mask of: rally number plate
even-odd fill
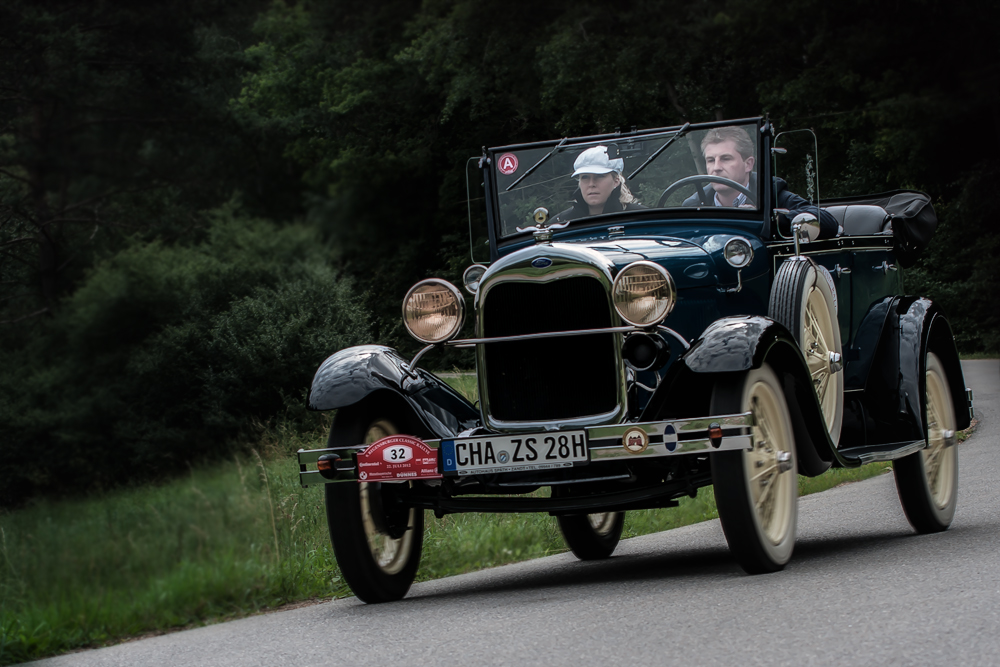
[[[464,475],[537,470],[567,467],[585,464],[589,461],[586,432],[581,430],[555,433],[476,437],[441,441],[442,471],[447,475]]]

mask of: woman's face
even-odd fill
[[[578,178],[580,189],[585,202],[592,207],[603,206],[618,183],[617,173],[613,172],[602,174],[581,174]]]

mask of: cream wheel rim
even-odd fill
[[[408,562],[413,540],[412,530],[408,529],[402,537],[397,539],[379,531],[373,518],[369,494],[372,487],[367,483],[360,483],[360,500],[363,525],[369,548],[375,562],[382,571],[390,575],[399,573]],[[370,425],[364,437],[365,444],[369,444],[387,436],[397,433],[395,426],[387,420],[382,419]],[[411,508],[408,519],[408,526],[412,528],[415,510]]]
[[[601,536],[606,536],[610,534],[614,525],[616,516],[616,512],[607,512],[605,513],[595,513],[587,515],[588,520],[595,533]]]
[[[954,491],[956,454],[954,448],[948,445],[946,431],[955,429],[948,403],[948,394],[944,379],[929,363],[926,378],[927,447],[921,451],[921,456],[928,489],[933,502],[939,510],[943,510],[950,504]]]
[[[781,456],[786,453],[792,455],[792,444],[783,423],[779,398],[771,387],[763,382],[755,382],[749,392],[749,404],[755,423],[753,428],[754,444],[753,449],[744,453],[745,471],[754,512],[762,533],[773,545],[779,545],[785,540],[792,529],[793,511],[797,490],[789,487],[797,484],[797,476],[793,474],[783,474]]]
[[[838,399],[834,375],[831,369],[831,354],[835,339],[832,320],[823,293],[814,285],[809,292],[803,316],[803,347],[812,382],[820,404],[825,422],[829,428],[833,424],[836,417]]]

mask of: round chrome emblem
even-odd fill
[[[664,430],[664,445],[669,452],[673,452],[677,449],[678,443],[678,439],[676,431],[672,425],[668,424]]]
[[[540,257],[532,260],[531,265],[536,268],[546,268],[552,264],[552,260],[548,258],[544,257]]]
[[[624,448],[631,453],[636,454],[644,452],[647,448],[649,443],[649,438],[647,433],[640,427],[632,427],[625,431],[622,438]]]

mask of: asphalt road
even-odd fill
[[[800,502],[799,535],[794,557],[782,573],[747,577],[730,557],[718,520],[624,541],[610,561],[583,563],[566,554],[416,585],[399,603],[367,606],[352,598],[215,625],[43,661],[37,665],[217,666],[404,665],[845,665],[1000,665],[1000,498],[996,481],[1000,463],[1000,361],[965,361],[966,381],[975,390],[979,430],[960,447],[959,508],[950,531],[922,537],[912,532],[900,508],[891,474],[803,498]]]

